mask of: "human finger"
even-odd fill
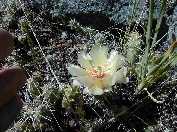
[[[20,103],[19,102],[18,97],[15,97],[10,100],[8,104],[4,105],[4,107],[0,109],[0,118],[1,116],[0,123],[0,132],[5,131],[13,122],[16,118],[19,113],[21,108],[22,108],[22,104]]]
[[[0,60],[4,59],[5,58],[10,55],[13,50],[14,44],[14,40],[11,34],[8,32],[2,29],[0,29]]]
[[[26,78],[24,71],[21,68],[17,67],[13,67],[15,68],[10,68],[1,70],[0,73],[0,92],[1,90],[0,95],[0,107],[9,102],[12,98],[16,96],[17,92],[20,87],[25,84]]]

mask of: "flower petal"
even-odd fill
[[[70,65],[68,68],[68,72],[73,76],[86,76],[87,74],[87,73],[84,69],[79,67],[79,66],[74,65]]]
[[[95,95],[100,95],[104,93],[105,92],[107,92],[111,90],[111,88],[109,84],[110,84],[109,81],[111,81],[109,77],[109,80],[108,77],[106,81],[106,79],[96,79],[95,78],[93,87],[89,87],[91,88],[89,89],[92,94]]]
[[[103,78],[102,82],[105,88],[111,87],[112,85],[112,76],[107,76]]]
[[[93,46],[90,52],[91,57],[93,61],[94,66],[99,66],[103,64],[106,64],[107,60],[108,48],[104,46],[96,45],[94,46]]]
[[[115,73],[113,75],[112,80],[112,84],[113,86],[116,82],[121,83],[127,83],[128,82],[128,78],[126,76],[127,72],[127,68],[125,67],[123,67]]]
[[[105,90],[104,88],[104,92],[110,92],[112,89],[111,85],[109,88],[108,86]]]
[[[86,53],[82,52],[78,55],[78,62],[81,66],[82,67],[86,69],[88,69],[92,68],[92,63],[91,65],[92,59],[89,54],[84,54]]]
[[[90,87],[89,91],[91,94],[96,95],[102,95],[104,92],[102,88],[95,86],[91,88]]]
[[[118,69],[122,67],[124,65],[125,61],[125,57],[119,54],[118,53],[118,52],[113,50],[112,52],[111,50],[110,56],[108,60],[108,64],[111,64],[111,71],[114,72]]]
[[[78,77],[74,77],[73,79],[77,80],[83,85],[89,88],[90,88],[94,85],[94,81],[91,77],[87,76],[80,76]]]

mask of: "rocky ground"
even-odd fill
[[[11,0],[0,2],[1,5],[0,12],[1,17],[0,22],[1,27],[6,29],[12,33],[16,38],[15,43],[15,50],[12,55],[3,63],[7,65],[20,65],[25,69],[28,77],[28,82],[25,88],[20,91],[21,96],[24,101],[24,107],[16,122],[8,131],[61,131],[76,132],[80,131],[111,132],[144,131],[148,132],[161,131],[176,131],[176,122],[177,118],[176,109],[176,82],[168,83],[168,79],[159,81],[151,86],[150,89],[156,89],[153,94],[157,99],[165,101],[159,104],[148,97],[146,92],[137,96],[133,95],[137,86],[137,81],[136,76],[131,76],[129,84],[116,84],[111,92],[104,95],[107,99],[103,97],[96,97],[85,94],[77,90],[68,94],[68,98],[74,99],[74,102],[70,103],[71,108],[63,108],[62,104],[66,91],[63,89],[70,88],[67,84],[72,84],[71,77],[67,70],[68,64],[78,64],[77,59],[77,55],[79,51],[86,48],[89,49],[94,45],[95,41],[99,41],[106,45],[111,49],[115,49],[121,52],[123,49],[123,45],[127,40],[126,35],[133,31],[137,31],[142,37],[142,41],[145,41],[145,29],[147,24],[149,3],[142,0],[138,4],[134,3],[129,0],[111,0],[111,2],[107,0],[95,0],[85,1],[81,0],[65,1],[34,0],[20,1],[18,2]],[[176,31],[177,7],[175,1],[169,1],[167,6],[166,13],[163,18],[157,38],[162,42],[153,48],[158,52],[164,52],[167,48],[173,36],[177,35]],[[153,30],[155,31],[155,25],[159,17],[158,1],[156,4],[156,13],[153,18]],[[171,80],[176,77],[176,72],[174,67],[168,74]],[[137,10],[133,11],[135,4]],[[140,46],[143,50],[144,45]],[[117,116],[115,113],[119,113]]]

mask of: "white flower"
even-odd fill
[[[102,47],[97,45],[91,49],[90,53],[86,54],[87,53],[81,52],[78,56],[78,63],[79,63],[81,67],[74,65],[70,65],[68,68],[69,73],[73,76],[74,79],[78,81],[83,85],[87,87],[88,87],[89,92],[94,95],[100,95],[111,90],[111,86],[113,86],[116,82],[121,83],[125,83],[127,82],[127,78],[126,76],[127,72],[127,68],[124,66],[125,60],[125,58],[116,51],[111,51],[109,58],[108,57],[108,48],[103,46]]]

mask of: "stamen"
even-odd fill
[[[99,66],[96,68],[91,69],[93,70],[88,71],[88,74],[91,74],[89,75],[95,78],[101,79],[105,77],[106,74],[104,70],[103,70],[105,66],[103,65],[104,66]]]

